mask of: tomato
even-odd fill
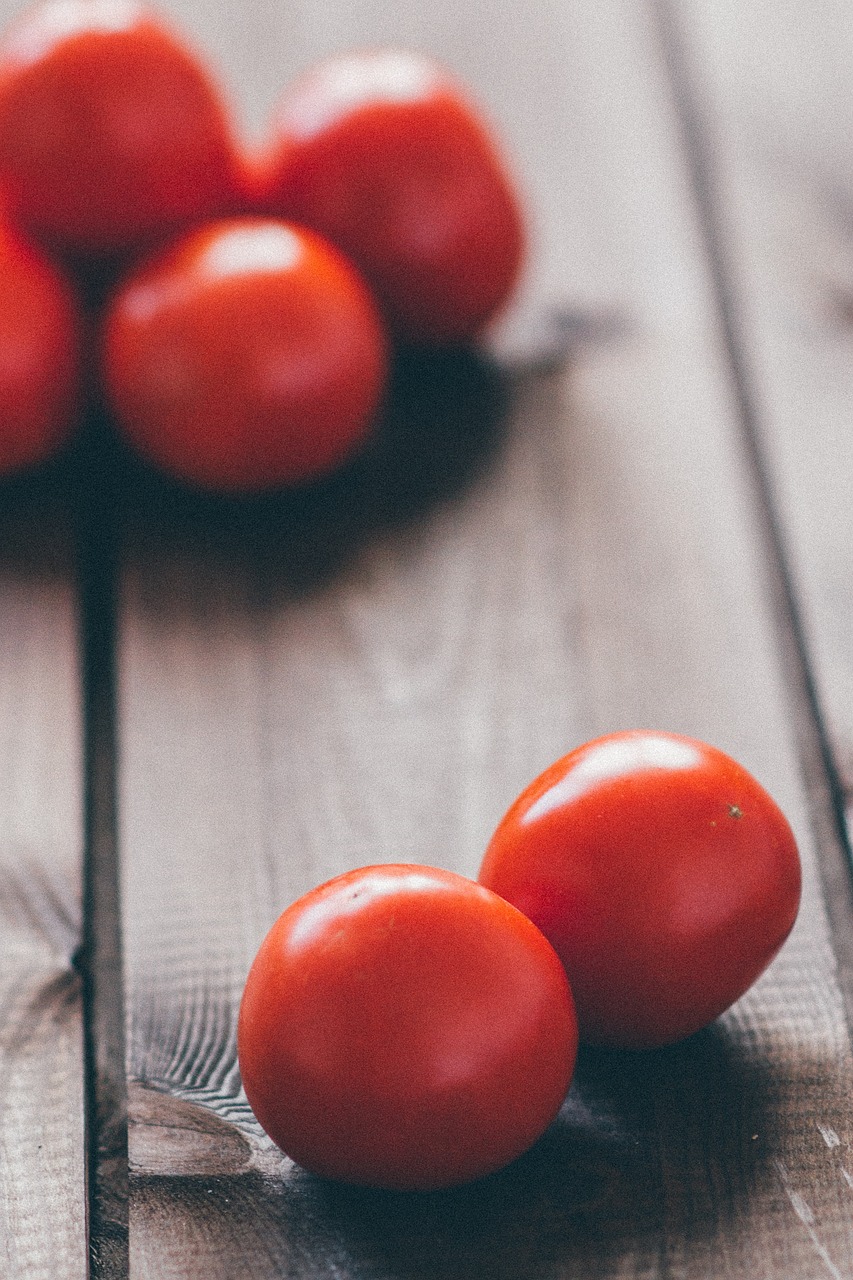
[[[412,53],[382,50],[341,55],[317,66],[291,89],[278,109],[270,139],[258,165],[260,200],[267,210],[313,227],[334,241],[358,264],[385,306],[396,331],[409,341],[451,344],[475,336],[508,298],[519,272],[523,248],[522,218],[517,197],[489,132],[459,88],[443,69]]]
[[[582,1040],[635,1048],[678,1040],[706,1025],[740,997],[775,956],[793,925],[799,905],[801,877],[797,846],[787,821],[771,797],[743,767],[717,749],[690,738],[661,732],[629,731],[605,736],[576,749],[543,773],[518,798],[498,826],[485,855],[479,879],[527,914],[549,938],[566,967],[576,1001]]]
[[[416,865],[385,865],[350,871],[311,891],[284,912],[267,935],[252,966],[242,999],[238,1030],[239,1063],[247,1097],[262,1127],[289,1156],[314,1173],[350,1182],[399,1189],[433,1189],[469,1181],[503,1166],[530,1146],[554,1119],[571,1080],[577,1045],[575,1013],[565,974],[550,945],[526,918],[490,891],[454,873]]]
[[[184,237],[138,269],[116,294],[106,315],[103,348],[103,377],[109,402],[127,439],[150,461],[183,480],[216,490],[250,492],[303,481],[335,467],[365,440],[383,395],[387,374],[387,346],[383,327],[369,292],[354,268],[333,247],[314,234],[270,219],[235,219],[212,223]]]
[[[35,247],[9,226],[0,222],[0,475],[49,459],[65,441],[72,427],[79,398],[81,354],[81,318],[76,298],[62,273]]]
[[[37,237],[77,255],[115,253],[130,249],[182,224],[231,211],[243,186],[240,163],[224,108],[204,67],[170,30],[134,0],[48,0],[21,17],[0,40],[0,186],[15,218]]]

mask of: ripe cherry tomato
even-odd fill
[[[57,268],[38,250],[8,225],[0,223],[0,475],[48,459],[70,434],[79,398],[81,323],[78,305],[70,286]]]
[[[172,228],[206,217],[231,212],[243,184],[226,114],[207,72],[174,34],[134,0],[48,0],[21,17],[0,40],[0,186],[17,221],[52,246],[83,255],[129,250]]]
[[[283,913],[264,940],[247,979],[238,1026],[239,1061],[246,1095],[262,1127],[289,1156],[312,1172],[354,1183],[401,1189],[431,1189],[462,1183],[498,1169],[529,1147],[555,1117],[571,1080],[577,1045],[576,1020],[566,976],[550,945],[522,914],[474,882],[446,871],[414,865],[386,865],[353,870],[313,890]]]
[[[315,228],[339,245],[357,263],[382,300],[396,330],[403,338],[420,342],[451,343],[473,337],[506,300],[518,276],[523,250],[522,221],[517,198],[489,133],[448,73],[413,53],[376,51],[342,55],[319,65],[293,87],[279,107],[269,145],[259,164],[260,200],[268,210]]]
[[[576,1000],[582,1040],[636,1048],[678,1040],[707,1024],[744,993],[775,956],[793,925],[799,905],[801,877],[798,853],[789,824],[772,799],[746,770],[719,750],[689,738],[666,733],[631,731],[608,735],[578,748],[547,770],[522,793],[500,823],[489,846],[480,872],[480,881],[509,900],[540,926],[564,962]]]
[[[112,408],[127,437],[148,460],[186,481],[222,491],[254,491],[299,482],[335,467],[366,437],[384,391],[387,372],[386,338],[370,294],[354,268],[319,236],[274,220],[236,219],[210,224],[182,238],[132,275],[116,295],[106,317],[103,352],[105,385]]]

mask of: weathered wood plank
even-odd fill
[[[0,1274],[12,1280],[83,1280],[87,1272],[83,1040],[80,987],[72,962],[80,941],[82,783],[72,527],[61,496],[39,480],[20,479],[0,488],[0,795],[0,1176]]]
[[[782,519],[782,530],[800,601],[803,624],[829,740],[847,802],[848,824],[853,820],[853,704],[853,643],[849,625],[853,607],[853,512],[850,501],[853,453],[850,419],[853,406],[853,152],[853,104],[849,90],[849,68],[853,52],[853,14],[845,3],[825,0],[803,12],[791,3],[707,6],[683,0],[676,6],[691,43],[691,70],[712,142],[718,196],[714,212],[720,224],[736,336],[755,399],[756,423]],[[769,49],[764,38],[768,22],[777,34]]]
[[[78,659],[78,600],[68,469],[62,466],[52,475],[18,477],[0,484],[0,785],[0,1087],[0,1274],[12,1280],[80,1280],[88,1274],[84,1044],[81,986],[73,963],[82,941],[83,784],[81,683]],[[17,0],[0,0],[0,26],[11,20],[22,9]]]
[[[77,599],[71,522],[64,482],[25,477],[0,485],[0,825],[0,1135],[0,1274],[12,1280],[82,1280],[88,1269],[85,1152],[83,1023],[80,985],[72,962],[81,942],[83,814],[82,732],[77,644]],[[14,0],[0,0],[0,25],[10,20],[21,8]]]
[[[563,12],[507,10],[507,29],[436,6],[418,16],[377,5],[292,12],[294,46],[271,18],[261,45],[289,69],[298,38],[311,54],[357,37],[412,42],[454,59],[521,142],[544,218],[566,246],[585,246],[576,294],[557,263],[544,268],[560,302],[620,303],[625,323],[609,344],[579,348],[569,368],[519,380],[504,436],[486,429],[478,443],[480,471],[460,493],[442,475],[429,482],[432,411],[404,414],[382,444],[382,484],[364,466],[314,497],[266,505],[247,516],[142,482],[132,491],[120,650],[121,830],[129,1033],[132,1271],[137,1277],[296,1276],[823,1276],[853,1269],[853,1232],[841,1164],[850,1126],[851,1059],[762,555],[764,539],[719,332],[714,291],[654,25],[641,4],[612,0]],[[534,1152],[494,1179],[448,1195],[406,1198],[335,1189],[292,1168],[258,1132],[239,1090],[233,1035],[241,985],[261,933],[289,900],[313,883],[358,862],[412,858],[474,872],[491,828],[519,787],[560,751],[597,732],[635,723],[682,730],[717,742],[755,771],[788,811],[802,841],[807,882],[801,922],[774,969],[719,1026],[674,1049],[646,1055],[586,1054],[561,1119]],[[447,442],[496,408],[489,372],[466,364],[438,414]],[[193,20],[258,87],[277,61],[249,53],[235,29],[196,8]],[[550,163],[572,193],[549,187]],[[523,78],[544,59],[547,75]]]

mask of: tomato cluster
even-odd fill
[[[333,57],[287,90],[263,146],[253,153],[241,145],[214,78],[178,35],[137,0],[47,0],[18,19],[0,39],[0,197],[6,222],[0,246],[0,405],[0,472],[48,457],[72,431],[81,378],[83,317],[71,284],[76,273],[106,272],[112,286],[98,324],[97,374],[116,425],[146,459],[185,482],[228,493],[254,492],[307,481],[335,467],[361,446],[384,402],[392,342],[446,345],[473,340],[509,297],[521,267],[524,237],[519,203],[490,134],[462,90],[443,69],[412,53],[382,50]]]
[[[801,868],[792,829],[771,797],[741,765],[708,744],[670,733],[626,730],[586,743],[553,765],[522,793],[496,828],[476,882],[432,868],[406,865],[376,866],[349,872],[306,894],[283,913],[264,940],[246,981],[238,1029],[239,1066],[248,1098],[262,1127],[297,1162],[322,1175],[383,1187],[417,1189],[448,1186],[484,1175],[526,1150],[554,1119],[571,1079],[578,1039],[630,1049],[668,1044],[701,1029],[742,995],[771,961],[794,925],[800,898]]]

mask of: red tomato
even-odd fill
[[[541,928],[563,960],[575,997],[582,1040],[629,1047],[657,1045],[680,1039],[710,1022],[746,991],[778,951],[793,925],[799,905],[801,877],[798,853],[790,827],[776,804],[749,773],[719,750],[689,738],[659,732],[631,731],[608,735],[578,748],[538,777],[513,804],[493,835],[480,872],[480,881],[512,902]]]
[[[235,219],[211,224],[189,234],[132,275],[116,295],[106,317],[103,351],[104,381],[112,408],[129,440],[152,462],[182,479],[216,490],[249,492],[302,481],[335,467],[365,439],[383,394],[387,373],[386,338],[370,294],[356,271],[333,247],[314,234],[271,219]]]
[[[268,210],[314,227],[336,243],[358,264],[383,302],[395,328],[404,339],[448,344],[474,336],[506,300],[519,272],[523,246],[522,220],[517,199],[490,135],[447,72],[413,53],[374,51],[338,56],[315,68],[285,96],[276,117],[272,138],[259,166],[260,199]]]
[[[81,321],[77,301],[63,275],[43,254],[8,226],[0,223],[0,475],[46,460],[64,443],[72,427],[79,396],[81,353]]]
[[[414,865],[387,865],[353,870],[311,891],[282,914],[265,939],[251,969],[241,1005],[238,1033],[239,1060],[245,1092],[262,1127],[289,1156],[312,1172],[354,1183],[401,1189],[429,1189],[464,1183],[501,1167],[532,1145],[556,1115],[571,1079],[577,1043],[575,1014],[564,972],[550,945],[522,914],[474,882],[446,871]]]
[[[0,185],[15,217],[34,234],[57,247],[84,255],[129,250],[174,227],[235,208],[239,169],[226,115],[208,74],[177,37],[134,0],[48,0],[17,21],[0,42]]]

